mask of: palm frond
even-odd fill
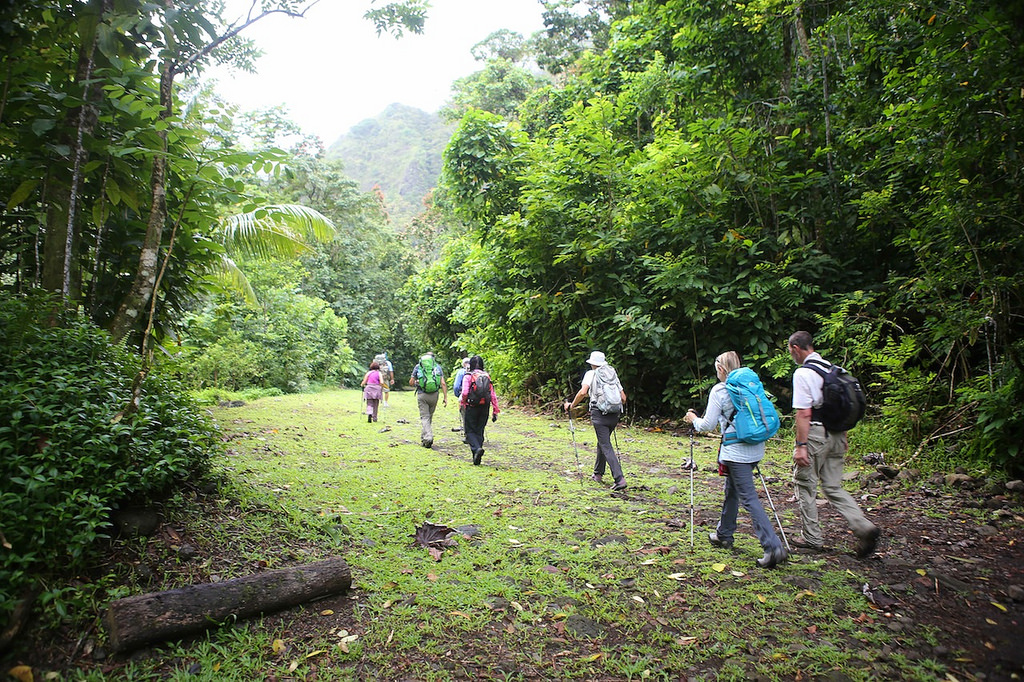
[[[232,259],[223,253],[218,266],[210,272],[209,277],[212,281],[226,289],[241,293],[248,304],[255,306],[258,302],[256,294],[246,276]]]
[[[237,249],[245,253],[260,257],[294,256],[309,250],[312,243],[329,241],[336,235],[336,227],[330,219],[314,209],[294,204],[278,204],[264,206],[249,212],[224,218],[221,228],[225,245],[230,249]]]

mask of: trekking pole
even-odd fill
[[[577,466],[577,470],[581,486],[584,484],[582,472],[582,466],[579,459],[576,441],[575,438],[575,426],[571,414],[571,410],[567,410],[569,418],[569,425]]]
[[[781,535],[787,550],[787,551],[792,552],[791,548],[782,526],[781,521],[774,505],[766,484],[765,479],[760,469],[759,465],[756,465],[756,469],[761,480],[771,509],[772,509],[774,515]]]
[[[694,547],[694,459],[694,436],[695,430],[691,427],[689,436],[690,444],[690,458],[688,464],[688,468],[690,472],[690,531],[691,551]]]

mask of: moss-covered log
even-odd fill
[[[351,585],[351,571],[344,559],[334,558],[312,564],[269,571],[224,582],[205,584],[129,597],[111,603],[104,618],[111,649],[118,652],[132,649],[145,644],[188,635],[229,620],[241,619],[298,605],[312,600],[348,590]]]

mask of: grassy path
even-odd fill
[[[595,436],[587,421],[577,425],[576,439],[582,472],[577,467],[567,422],[507,409],[488,429],[483,466],[473,467],[468,448],[455,431],[458,406],[437,407],[434,449],[421,447],[414,394],[395,391],[378,424],[367,424],[355,390],[264,399],[240,408],[217,409],[214,414],[230,438],[228,455],[216,464],[231,481],[220,493],[220,512],[188,530],[210,555],[203,569],[221,578],[333,556],[344,556],[353,569],[354,590],[349,595],[219,631],[172,653],[196,661],[189,679],[535,679],[811,679],[937,679],[943,667],[921,656],[905,657],[907,634],[899,639],[862,595],[857,562],[799,555],[777,570],[765,571],[753,566],[761,552],[743,511],[734,552],[712,548],[705,539],[717,520],[722,488],[714,467],[716,439],[700,439],[695,448],[695,546],[690,545],[690,476],[680,465],[690,453],[689,439],[627,427],[617,432],[629,489],[618,495],[590,480]],[[789,532],[795,511],[787,499],[788,451],[774,442],[762,467]],[[461,531],[436,557],[412,537],[425,521]],[[931,634],[923,628],[915,635],[924,647]]]

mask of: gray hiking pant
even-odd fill
[[[597,454],[593,473],[598,476],[604,476],[606,463],[616,483],[624,477],[617,454],[612,446],[611,435],[617,425],[621,413],[602,414],[599,410],[594,410],[590,413],[597,440]]]

